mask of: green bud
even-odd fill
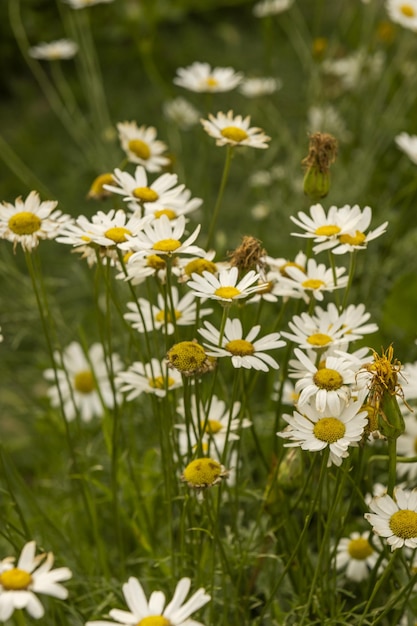
[[[383,436],[384,436],[388,439],[397,439],[405,430],[405,425],[403,416],[399,407],[396,395],[391,394],[388,392],[383,394],[380,402],[379,415],[379,430]]]
[[[317,166],[311,166],[305,172],[303,184],[304,194],[308,196],[314,203],[325,197],[329,193],[330,185],[330,175],[329,171],[322,172]]]

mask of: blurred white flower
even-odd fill
[[[73,58],[78,53],[78,45],[73,41],[66,39],[62,39],[47,43],[43,42],[28,49],[28,53],[30,57],[40,60],[46,60],[50,61],[57,60],[65,60]]]
[[[195,62],[186,68],[181,68],[177,69],[177,76],[173,79],[175,84],[194,92],[224,92],[232,90],[242,81],[242,74],[237,72],[231,67],[220,68],[222,67],[213,68],[207,63]]]

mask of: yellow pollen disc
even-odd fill
[[[403,509],[394,513],[391,517],[389,523],[389,527],[396,536],[404,539],[417,538],[417,512],[407,509]]]
[[[128,149],[139,158],[143,160],[148,160],[151,155],[151,151],[147,143],[139,139],[134,139],[129,141],[128,145]]]
[[[220,298],[227,299],[229,300],[241,294],[240,289],[239,291],[236,287],[230,286],[231,287],[223,286],[225,287],[220,287],[215,290],[214,295],[218,296]]]
[[[22,211],[14,214],[9,218],[8,225],[11,231],[19,235],[29,235],[34,233],[40,229],[41,225],[41,220],[38,216],[31,212],[26,211]]]
[[[81,238],[81,240],[86,241],[84,242],[89,243],[91,242],[91,238],[85,235],[82,235]]]
[[[184,270],[187,275],[190,276],[194,273],[201,275],[205,270],[213,274],[216,273],[217,269],[216,265],[211,261],[204,259],[196,259],[191,261],[185,266]]]
[[[172,316],[170,311],[166,314],[165,315],[165,311],[161,310],[155,316],[155,320],[158,322],[164,322],[166,319],[168,323],[172,323]],[[174,311],[175,317],[176,321],[177,320],[182,317],[182,313],[180,311],[176,310]]]
[[[132,234],[130,230],[123,227],[113,227],[104,232],[104,236],[109,239],[110,239],[116,243],[122,243],[126,241],[126,235],[130,235]]]
[[[378,411],[375,407],[370,404],[364,404],[360,410],[367,412],[368,423],[367,430],[371,432],[377,431],[379,426],[378,419]]]
[[[213,435],[221,431],[223,427],[221,423],[217,420],[215,420],[209,419],[206,424],[206,432]],[[201,421],[201,428],[203,428],[205,423],[204,421],[205,420]]]
[[[175,344],[168,352],[167,357],[170,364],[178,370],[185,373],[194,372],[198,372],[203,365],[205,364],[207,357],[203,347],[197,343],[192,341],[186,341]]]
[[[373,554],[373,549],[366,538],[359,538],[353,539],[349,542],[348,547],[348,552],[351,558],[358,560],[364,560]]]
[[[362,245],[365,241],[366,239],[366,235],[360,231],[356,231],[355,235],[351,235],[347,234],[341,235],[339,238],[340,243],[345,244],[356,246]]]
[[[248,135],[244,129],[234,126],[229,126],[224,128],[219,132],[222,136],[235,142],[239,143],[247,139]]]
[[[163,616],[159,615],[155,616],[149,616],[141,619],[136,625],[137,626],[172,626],[172,622],[167,619]]]
[[[199,458],[188,464],[183,473],[183,479],[192,487],[200,488],[214,485],[221,478],[222,468],[219,462],[210,458]]]
[[[165,208],[154,212],[154,216],[157,220],[158,219],[163,215],[165,215],[170,220],[174,220],[177,216],[177,214],[175,210],[169,208]]]
[[[320,289],[320,287],[324,286],[325,284],[322,280],[318,279],[307,279],[307,280],[301,283],[302,287],[313,290]]]
[[[326,334],[320,333],[316,333],[311,335],[307,338],[307,342],[312,345],[315,346],[321,347],[327,345],[327,344],[332,342],[332,338]]]
[[[400,11],[405,17],[409,17],[411,18],[415,16],[415,12],[413,7],[412,6],[408,4],[405,4],[400,6]]]
[[[95,382],[93,374],[90,370],[83,370],[85,371],[80,371],[75,375],[74,380],[74,386],[75,390],[79,392],[84,394],[88,394],[92,392],[95,388]]]
[[[314,424],[313,432],[316,438],[322,441],[326,442],[330,444],[335,442],[344,436],[346,428],[344,424],[338,418],[330,417],[325,417],[318,420],[318,422]]]
[[[305,268],[299,264],[298,264],[294,262],[288,262],[281,266],[279,272],[280,270],[281,275],[286,276],[288,277],[287,271],[286,273],[287,268],[293,267],[298,268],[301,272],[305,273]]]
[[[133,253],[132,251],[127,251],[123,256],[123,262],[126,264],[129,260]]]
[[[214,77],[210,76],[206,78],[206,85],[209,87],[214,87],[218,86],[218,81]]]
[[[162,252],[173,252],[178,249],[181,245],[181,243],[179,240],[171,239],[165,239],[157,242],[153,244],[153,250],[158,250]]]
[[[339,233],[341,229],[336,225],[324,225],[319,227],[315,230],[315,234],[318,236],[322,236],[329,237],[333,236]]]
[[[343,378],[340,373],[336,370],[329,368],[325,367],[317,370],[313,377],[313,381],[320,389],[324,389],[329,391],[339,389],[343,384]]]
[[[111,195],[111,192],[103,188],[103,185],[112,185],[114,182],[114,176],[110,173],[105,173],[96,177],[92,183],[87,197],[90,198],[97,199],[102,198],[106,196]]]
[[[229,342],[225,345],[225,348],[234,355],[241,356],[252,355],[255,350],[253,344],[245,340],[241,339],[237,339]]]
[[[154,190],[148,187],[138,187],[133,190],[133,196],[139,200],[143,202],[154,202],[159,199],[159,194]]]
[[[0,576],[0,584],[4,590],[23,590],[28,588],[32,581],[32,576],[27,572],[21,569],[17,568],[13,568],[3,572]]]
[[[151,267],[156,270],[161,270],[165,269],[166,265],[165,261],[160,257],[157,255],[150,255],[146,257],[146,266]]]
[[[155,389],[165,389],[165,379],[161,376],[156,376],[156,377],[149,379],[148,380],[150,387],[154,388]],[[167,386],[168,388],[174,385],[175,382],[173,378],[169,377],[168,376],[167,382]]]

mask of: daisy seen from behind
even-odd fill
[[[327,408],[325,412],[320,412],[311,405],[307,404],[299,411],[294,411],[292,415],[284,414],[283,418],[288,424],[284,431],[277,433],[278,436],[289,440],[289,444],[285,442],[284,447],[299,447],[303,450],[315,452],[329,449],[328,466],[333,465],[340,466],[344,458],[348,456],[348,448],[356,445],[362,438],[368,419],[366,411],[362,410],[362,398],[347,404],[343,401],[338,401],[338,410],[334,412]]]
[[[28,51],[29,56],[35,59],[51,61],[58,60],[67,60],[72,58],[78,53],[78,46],[74,41],[66,39],[60,39],[49,43],[43,42],[37,45],[31,47]]]
[[[136,626],[204,626],[199,622],[189,619],[192,614],[204,606],[211,598],[203,588],[199,589],[185,602],[191,586],[191,580],[187,578],[179,579],[172,599],[167,605],[165,595],[162,591],[154,591],[147,600],[142,586],[137,578],[131,577],[123,586],[123,594],[129,611],[113,609],[108,613],[114,621],[103,620],[87,622],[86,626],[125,626],[129,625]]]
[[[45,594],[61,599],[67,599],[68,591],[60,583],[68,580],[72,577],[72,573],[66,566],[52,570],[54,559],[53,553],[36,555],[36,541],[30,541],[23,548],[15,566],[13,557],[8,557],[0,561],[0,619],[3,623],[11,617],[15,609],[25,609],[33,619],[41,619],[44,615],[44,609],[36,594]]]
[[[379,553],[369,541],[370,531],[360,532],[355,531],[350,534],[349,537],[345,537],[340,540],[337,546],[336,559],[335,563],[338,570],[343,569],[347,578],[356,582],[360,582],[366,579],[374,568],[379,558]],[[374,539],[373,544],[377,543],[379,548],[381,548],[380,542]]]
[[[193,291],[197,297],[214,299],[229,303],[244,298],[253,293],[261,290],[267,286],[267,282],[259,284],[260,275],[252,269],[239,280],[239,275],[237,266],[219,271],[218,277],[212,273],[204,270],[201,275],[197,273],[192,273],[192,279],[187,282],[188,287]]]
[[[36,191],[31,191],[24,201],[21,196],[16,199],[14,205],[4,201],[0,205],[0,238],[5,239],[13,243],[14,251],[19,243],[25,251],[31,251],[38,246],[40,240],[49,239],[55,239],[63,226],[71,220],[70,216],[62,214],[59,210],[54,210],[57,205],[57,201],[41,201],[39,195]]]
[[[54,356],[57,366],[57,382],[59,389],[55,383],[55,369],[47,369],[44,373],[45,379],[55,384],[48,389],[48,396],[53,407],[59,407],[62,399],[65,418],[69,421],[74,420],[78,411],[82,421],[89,422],[95,417],[102,417],[106,407],[111,408],[121,399],[114,395],[109,375],[117,372],[123,367],[120,358],[115,352],[109,357],[105,355],[102,344],[98,343],[93,343],[86,354],[80,344],[74,341],[64,350],[62,356],[56,352]]]
[[[280,368],[277,361],[265,352],[270,350],[277,349],[285,345],[285,341],[281,340],[279,333],[271,333],[255,340],[261,329],[261,325],[254,326],[244,338],[242,325],[239,319],[233,319],[227,318],[222,339],[219,331],[210,322],[204,321],[204,328],[198,330],[206,341],[203,345],[207,348],[207,355],[217,357],[231,357],[232,363],[235,368],[255,369],[266,372],[271,368],[276,369]]]
[[[136,121],[126,122],[117,123],[118,134],[121,146],[127,157],[130,162],[140,164],[149,172],[160,172],[163,168],[169,164],[169,159],[162,154],[167,151],[167,145],[163,142],[157,139],[157,131],[155,127],[147,127],[144,125],[138,127]]]
[[[240,115],[234,115],[232,110],[229,110],[227,114],[220,112],[215,116],[208,114],[209,120],[201,119],[203,127],[207,134],[216,139],[216,145],[221,146],[228,145],[235,146],[246,146],[256,148],[267,149],[270,139],[261,128],[255,127],[250,127],[250,115],[244,118]]]
[[[186,68],[178,68],[176,77],[173,82],[177,85],[194,92],[224,92],[233,90],[241,81],[243,77],[241,73],[237,72],[232,67],[227,67],[223,68],[219,67],[212,68],[208,63],[195,62]]]
[[[404,546],[413,549],[417,548],[417,489],[407,490],[397,487],[394,491],[394,498],[387,494],[379,497],[374,497],[369,504],[372,513],[365,513],[365,518],[372,526],[375,533],[386,540],[391,547],[391,552]]]

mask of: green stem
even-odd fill
[[[212,244],[212,242],[217,221],[219,211],[223,197],[226,184],[228,179],[232,157],[233,157],[233,146],[228,145],[226,152],[226,158],[222,176],[220,186],[209,229],[209,232],[206,244],[206,248],[209,249]]]

